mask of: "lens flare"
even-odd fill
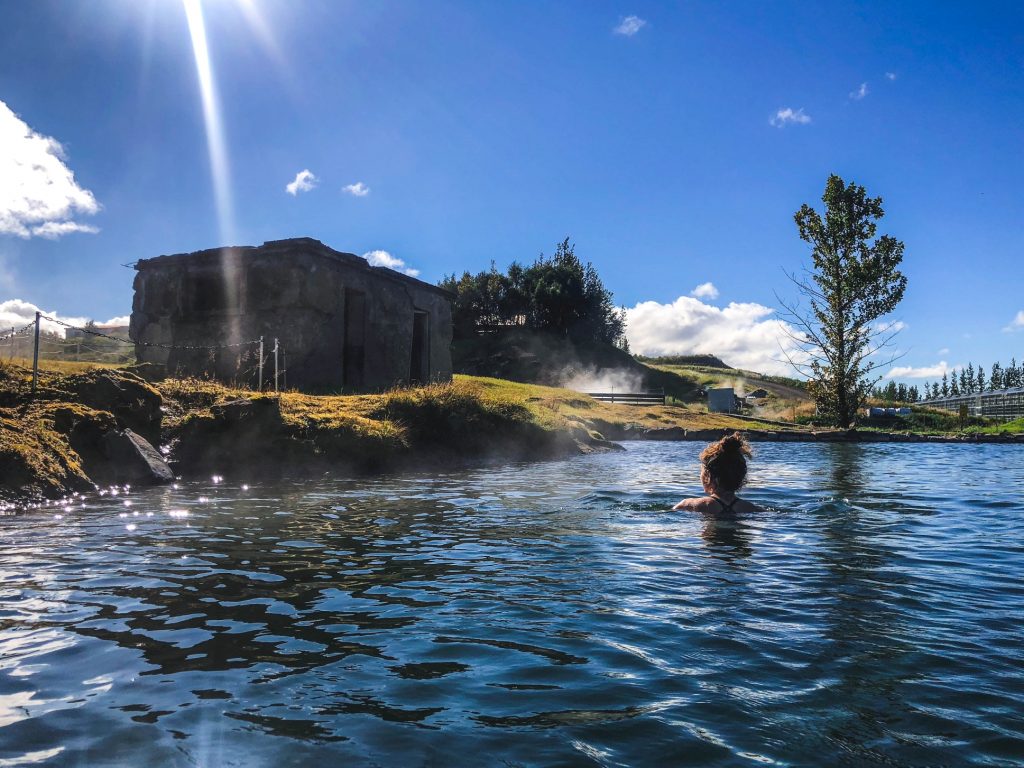
[[[239,306],[237,264],[230,251],[230,247],[235,243],[235,230],[229,164],[220,105],[210,59],[205,24],[199,0],[183,0],[192,44],[201,96],[221,245],[221,263],[226,306],[233,310]],[[229,344],[237,344],[241,339],[240,321],[236,313],[230,313],[227,329]]]
[[[225,245],[233,244],[234,226],[229,164],[220,106],[211,64],[204,20],[199,0],[183,0],[191,39],[203,107],[204,120],[221,241]]]

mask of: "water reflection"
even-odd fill
[[[714,552],[723,556],[727,559],[742,558],[748,558],[752,554],[750,533],[746,522],[742,517],[735,515],[723,515],[710,514],[702,516],[702,537],[705,542]]]
[[[1024,671],[1011,663],[1024,590],[1012,582],[1024,554],[1006,505],[955,507],[940,454],[921,452],[909,463],[882,446],[761,446],[756,486],[775,511],[743,519],[670,515],[664,512],[694,480],[690,446],[638,445],[623,455],[587,457],[578,461],[356,482],[333,480],[243,490],[214,482],[133,494],[129,500],[100,498],[58,520],[34,514],[0,521],[0,760],[26,761],[29,753],[64,764],[221,764],[242,753],[254,765],[302,764],[326,758],[389,765],[449,761],[453,743],[465,764],[522,764],[803,762],[810,753],[826,763],[934,764],[991,757],[987,743],[1024,744],[1012,718]],[[1012,483],[1024,481],[1019,464],[995,452],[998,471]],[[924,484],[914,468],[927,469],[929,492],[899,490]],[[974,701],[985,701],[985,713],[972,715]]]

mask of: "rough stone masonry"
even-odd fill
[[[363,258],[331,249],[313,238],[268,241],[261,246],[218,248],[137,261],[130,332],[139,362],[163,364],[170,375],[211,376],[219,380],[254,387],[259,375],[259,346],[251,341],[264,337],[263,384],[273,384],[273,338],[280,340],[281,385],[306,391],[377,391],[403,384],[451,380],[451,343],[452,338],[451,293],[385,267],[373,267]]]

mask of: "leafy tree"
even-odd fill
[[[900,383],[897,388],[896,398],[898,402],[904,403],[908,402],[908,398],[907,387],[904,383]]]
[[[884,216],[881,197],[869,198],[863,186],[848,184],[835,174],[829,176],[823,196],[824,215],[804,203],[794,217],[801,240],[811,245],[813,269],[804,279],[790,275],[801,296],[809,301],[809,310],[798,311],[798,306],[782,304],[801,333],[796,339],[806,357],[806,362],[790,359],[791,364],[810,379],[809,389],[816,402],[818,412],[843,427],[850,426],[876,380],[875,369],[893,362],[874,356],[894,337],[893,325],[879,327],[877,321],[894,310],[904,295],[907,280],[899,270],[905,245],[887,234],[875,238],[878,220]]]
[[[890,404],[894,403],[897,399],[897,384],[893,381],[889,381],[883,391],[883,397],[886,402]]]

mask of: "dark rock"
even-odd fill
[[[126,371],[135,375],[150,383],[157,383],[165,380],[168,376],[166,366],[158,363],[150,362],[143,362],[127,367]]]
[[[688,431],[681,427],[656,428],[644,430],[641,435],[643,439],[661,441],[686,440],[689,435]]]
[[[585,454],[625,450],[622,446],[616,443],[605,439],[598,433],[589,430],[581,425],[570,427],[569,432],[573,439],[580,453]]]
[[[712,442],[719,440],[726,435],[731,434],[736,430],[728,429],[706,429],[702,430],[686,430],[686,439],[699,441]]]
[[[846,432],[830,431],[825,432],[812,432],[813,439],[818,442],[845,442],[847,439]]]
[[[280,403],[277,397],[262,397],[254,399],[244,398],[216,405],[211,406],[210,411],[214,417],[231,423],[250,422],[257,421],[276,426],[280,421]]]
[[[156,443],[160,440],[161,411],[162,399],[159,393],[140,377],[121,371],[96,371],[81,375],[70,376],[62,383],[62,387],[70,389],[73,401],[97,410],[110,412],[117,420],[119,427],[129,429]]]
[[[195,416],[186,420],[178,430],[174,458],[182,468],[224,471],[265,464],[277,457],[290,454],[301,460],[312,446],[295,440],[289,440],[283,427],[279,400],[275,397],[248,398],[211,406],[209,416]]]
[[[786,430],[781,430],[772,433],[772,439],[779,442],[806,442],[812,439],[808,433]]]
[[[107,460],[106,467],[95,475],[90,473],[94,480],[100,480],[104,483],[126,483],[142,485],[153,485],[171,482],[174,478],[174,474],[161,455],[146,439],[129,429],[122,431],[112,430],[107,432],[100,441]]]

